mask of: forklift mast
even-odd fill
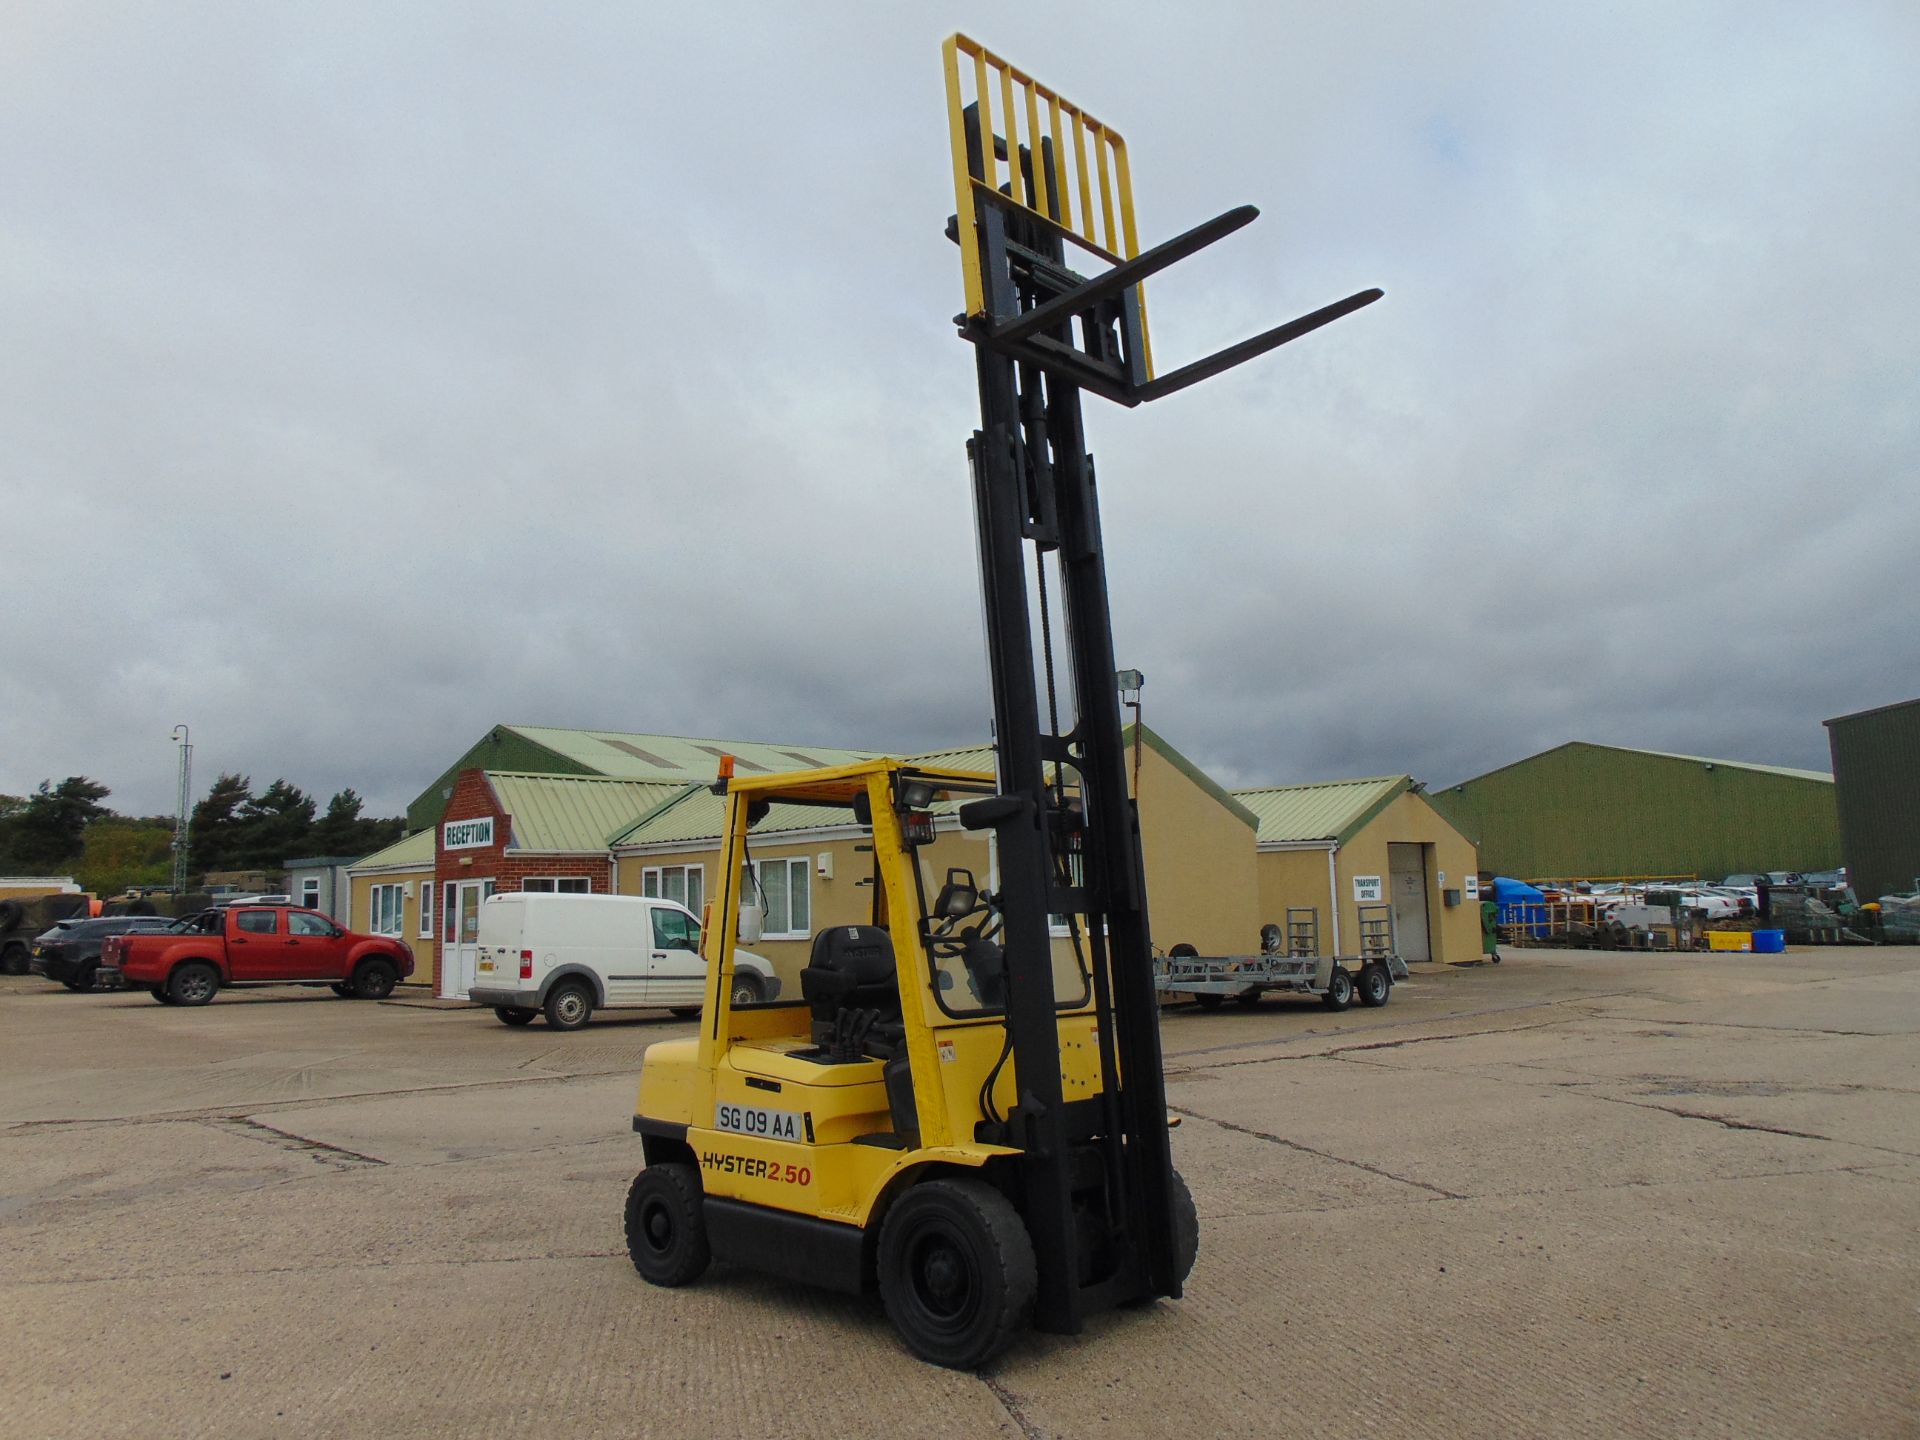
[[[1174,393],[1373,302],[1382,291],[1363,291],[1162,376],[1154,375],[1142,281],[1256,218],[1246,205],[1142,253],[1137,244],[1126,142],[1114,130],[961,34],[943,45],[957,209],[947,231],[962,251],[967,307],[955,323],[975,349],[982,424],[969,443],[998,764],[998,797],[968,805],[968,823],[995,831],[1008,984],[1006,1019],[1018,1093],[1004,1141],[1020,1150],[1021,1204],[1039,1267],[1034,1323],[1044,1330],[1074,1333],[1087,1313],[1131,1300],[1180,1294],[1170,1153],[1146,892],[1136,808],[1129,790],[1096,483],[1079,401],[1083,389],[1129,407]],[[1102,1083],[1099,1097],[1065,1104],[1051,956],[1053,918],[1063,916],[1093,982]],[[1069,715],[1064,726],[1054,641],[1064,640]],[[1081,1259],[1091,1246],[1104,1257],[1085,1284]],[[1089,1184],[1086,1156],[1098,1155],[1100,1174]],[[1069,265],[1074,264],[1103,263],[1090,278]],[[1050,598],[1057,584],[1061,613],[1057,627]]]

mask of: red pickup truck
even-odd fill
[[[171,931],[110,937],[103,946],[98,978],[105,987],[143,987],[163,1004],[205,1005],[222,986],[328,983],[341,996],[381,1000],[415,969],[411,948],[397,939],[350,932],[320,912],[283,906],[235,906],[208,910],[184,919]]]

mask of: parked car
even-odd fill
[[[487,898],[479,909],[477,979],[468,994],[475,1003],[492,1006],[503,1024],[525,1025],[543,1013],[550,1027],[567,1031],[585,1025],[595,1008],[666,1008],[684,1016],[697,1013],[704,1000],[708,972],[701,950],[701,923],[677,902],[649,897],[503,892]],[[735,1006],[775,999],[781,983],[764,957],[736,949],[732,1002]]]
[[[178,923],[169,917],[122,915],[102,918],[84,918],[61,921],[34,939],[29,964],[31,972],[62,984],[77,993],[95,988],[104,942],[111,937],[131,933],[161,933]]]
[[[98,974],[103,985],[146,988],[156,1000],[166,1004],[204,1005],[224,986],[328,984],[341,996],[376,999],[389,995],[398,981],[411,975],[415,965],[410,947],[396,938],[350,932],[319,911],[293,907],[236,905],[210,909],[185,919],[164,933],[116,935],[104,941]]]

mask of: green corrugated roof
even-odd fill
[[[436,847],[436,831],[430,827],[415,832],[394,843],[355,862],[348,868],[355,870],[394,866],[416,866],[429,869],[435,863]]]
[[[511,817],[512,846],[526,851],[604,851],[615,834],[685,793],[689,787],[682,783],[633,781],[594,776],[567,776],[513,772],[487,772],[487,778],[502,809]]]
[[[746,774],[828,767],[868,758],[874,753],[827,747],[512,725],[502,727],[604,776],[630,780],[709,783],[716,777],[720,755],[733,754],[739,773]]]
[[[1256,816],[1258,844],[1324,841],[1343,845],[1399,794],[1411,788],[1411,777],[1399,775],[1276,787],[1235,790],[1232,794]]]
[[[1602,750],[1620,753],[1681,761],[1701,765],[1767,774],[1794,779],[1832,783],[1834,777],[1828,772],[1628,747],[1581,741],[1571,741],[1446,787],[1449,791],[1479,782],[1561,751],[1574,750]]]

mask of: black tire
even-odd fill
[[[329,987],[332,992],[342,998],[354,998],[355,992],[351,984],[344,982],[334,982]]]
[[[183,1006],[202,1006],[211,1002],[219,987],[219,975],[214,966],[204,961],[190,961],[175,967],[167,982],[167,990],[172,1004]]]
[[[1353,1002],[1355,991],[1353,976],[1336,964],[1331,971],[1327,992],[1322,997],[1323,1006],[1336,1012],[1348,1009]]]
[[[7,975],[16,976],[28,974],[29,965],[29,952],[25,946],[17,943],[0,948],[0,967]]]
[[[1223,1005],[1225,997],[1219,994],[1211,993],[1196,993],[1192,997],[1196,1005],[1203,1010],[1217,1010]]]
[[[1185,1181],[1178,1171],[1174,1170],[1171,1175],[1175,1239],[1176,1278],[1183,1283],[1190,1274],[1197,1257],[1199,1245],[1199,1223],[1196,1207]]]
[[[175,1003],[166,985],[156,985],[147,988],[153,999],[164,1005],[172,1005]]]
[[[97,988],[99,977],[99,967],[97,963],[83,965],[74,978],[74,983],[70,988],[84,992]]]
[[[1386,1005],[1391,997],[1392,977],[1387,967],[1377,962],[1371,962],[1361,968],[1357,986],[1359,999],[1364,1007],[1375,1008]]]
[[[730,1004],[735,1006],[760,1003],[764,998],[764,983],[758,975],[751,972],[736,969],[732,981]]]
[[[916,1354],[930,1362],[958,1369],[974,1369],[995,1357],[1029,1321],[1038,1281],[1031,1239],[1015,1208],[1000,1192],[982,1181],[935,1179],[915,1185],[895,1203],[883,1222],[878,1253],[878,1283],[884,1306],[897,1331]]]
[[[1168,954],[1169,958],[1192,958],[1197,957],[1199,952],[1196,947],[1189,943],[1182,942],[1176,944],[1169,949]]]
[[[701,1012],[702,1006],[679,1006],[669,1007],[671,1015],[681,1019],[691,1019],[697,1017]]]
[[[539,1016],[540,1011],[536,1009],[501,1006],[495,1008],[495,1014],[502,1023],[516,1027],[528,1025]]]
[[[17,900],[8,899],[0,902],[0,933],[12,930],[20,924],[25,914],[25,907]]]
[[[577,981],[567,981],[555,986],[548,994],[543,1007],[547,1023],[551,1028],[570,1031],[578,1029],[588,1024],[593,1008],[593,996],[585,986]]]
[[[368,1000],[382,1000],[391,994],[398,981],[398,969],[391,960],[376,957],[364,960],[355,969],[352,982],[353,995],[358,998]]]
[[[1250,1009],[1257,1008],[1262,1001],[1264,992],[1256,988],[1249,988],[1235,996],[1236,1003],[1243,1009]]]
[[[652,1284],[670,1288],[684,1285],[698,1278],[710,1264],[710,1253],[702,1211],[702,1190],[697,1170],[686,1162],[665,1162],[645,1168],[633,1181],[627,1196],[624,1227],[629,1255],[638,1273]]]

